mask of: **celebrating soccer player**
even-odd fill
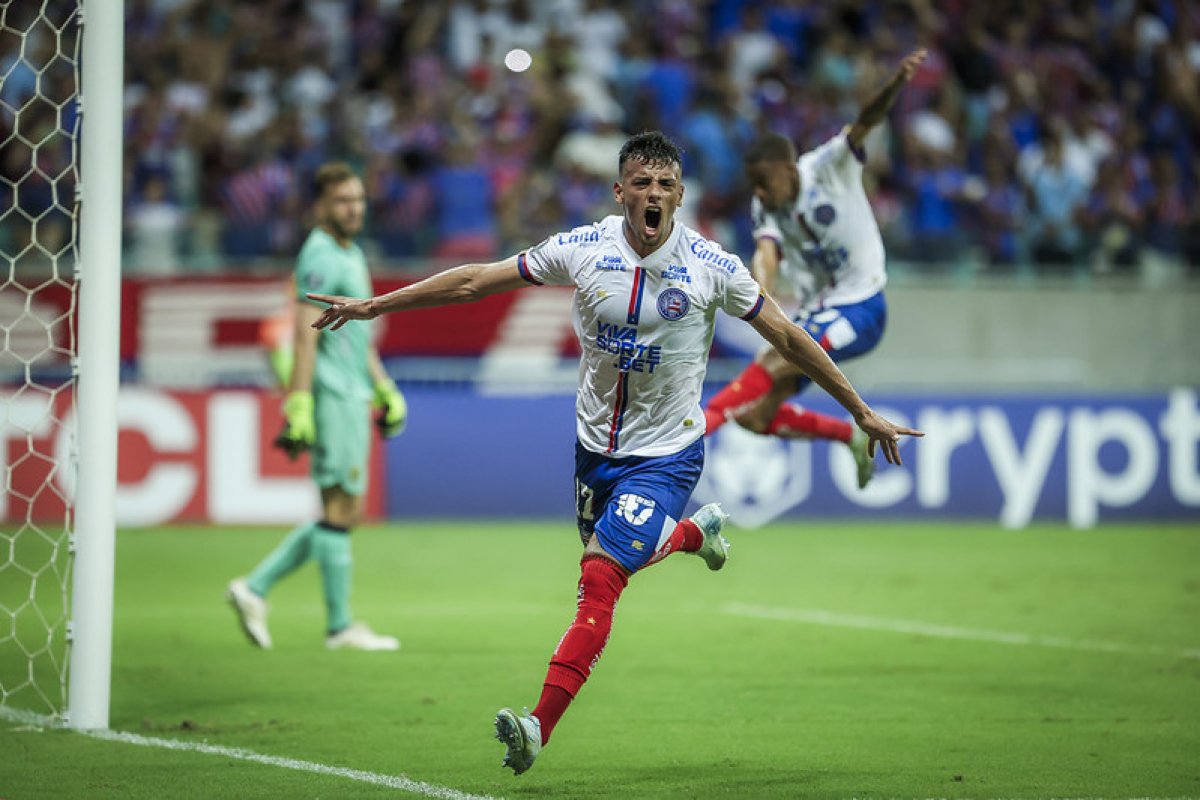
[[[227,596],[251,642],[266,649],[271,646],[265,598],[274,584],[312,558],[319,563],[327,613],[327,647],[377,651],[398,649],[396,638],[374,633],[366,624],[351,621],[350,600],[352,569],[350,531],[361,518],[371,435],[369,402],[378,407],[377,425],[384,436],[398,435],[407,421],[407,402],[385,371],[369,338],[367,323],[354,323],[336,331],[319,331],[311,324],[321,316],[321,309],[305,297],[306,292],[329,292],[368,298],[372,292],[365,256],[353,239],[363,228],[366,195],[361,179],[343,162],[324,164],[315,175],[317,223],[300,251],[297,266],[293,360],[284,408],[286,427],[276,442],[294,457],[310,449],[312,475],[321,490],[323,518],[296,528],[248,577],[231,581]]]
[[[751,272],[767,292],[800,303],[796,320],[837,363],[869,352],[878,344],[886,324],[885,257],[881,236],[862,183],[865,137],[887,114],[902,87],[912,78],[927,55],[921,48],[908,55],[890,80],[864,108],[854,123],[817,148],[798,157],[790,139],[769,133],[753,144],[743,160],[753,189],[752,211],[756,248],[751,261]],[[844,420],[813,412],[784,401],[810,384],[810,377],[782,353],[767,347],[744,372],[712,398],[704,411],[709,435],[730,419],[751,431],[786,438],[820,438],[846,442],[856,458],[859,487],[866,486],[874,472],[865,432]]]
[[[704,464],[704,417],[699,401],[717,309],[746,320],[776,349],[844,405],[867,435],[873,455],[877,443],[890,462],[899,463],[898,442],[902,434],[922,435],[878,416],[859,396],[823,350],[780,311],[737,258],[673,218],[684,196],[680,150],[660,132],[632,136],[621,149],[613,197],[624,213],[555,236],[500,262],[459,266],[398,290],[369,300],[313,293],[310,297],[330,304],[315,325],[328,330],[390,312],[465,302],[531,285],[574,286],[574,319],[582,354],[577,400],[576,511],[583,547],[576,616],[552,655],[540,698],[531,714],[502,709],[495,719],[496,734],[506,746],[505,764],[519,774],[529,768],[600,657],[609,636],[615,606],[631,575],[677,551],[697,553],[713,571],[724,566],[728,546],[720,532],[726,517],[714,503],[703,507],[689,519],[680,520]]]

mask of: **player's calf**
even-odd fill
[[[729,416],[742,428],[761,435],[778,434],[776,429],[780,415],[788,406],[785,401],[797,391],[795,377],[788,373],[772,377],[772,383],[768,390],[740,405],[729,410]]]

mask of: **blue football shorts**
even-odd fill
[[[887,319],[887,305],[882,291],[867,299],[857,303],[803,311],[794,317],[794,321],[817,341],[835,363],[863,355],[874,349],[882,338]],[[804,388],[811,380],[802,376],[798,381],[799,388]]]
[[[605,551],[632,573],[652,562],[669,537],[682,515],[702,472],[704,461],[704,441],[702,437],[679,452],[661,457],[630,457],[615,459],[591,452],[577,442],[575,481],[577,523],[581,539],[585,544],[594,534]]]

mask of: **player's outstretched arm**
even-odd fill
[[[919,48],[904,58],[893,76],[862,109],[857,119],[850,127],[847,133],[848,142],[856,149],[860,150],[867,134],[886,117],[901,89],[915,74],[928,55],[924,48]]]
[[[893,424],[873,411],[861,397],[824,350],[802,329],[787,319],[777,304],[768,295],[759,314],[751,323],[755,330],[783,356],[801,370],[826,391],[853,416],[856,423],[869,437],[868,452],[874,458],[877,443],[889,463],[902,464],[898,445],[901,435],[924,436],[922,431]]]
[[[370,320],[384,313],[476,301],[484,297],[530,285],[519,273],[517,255],[502,261],[484,264],[467,264],[444,271],[418,282],[386,294],[366,299],[311,293],[307,295],[309,299],[330,304],[313,324],[314,328],[336,330],[350,320]]]

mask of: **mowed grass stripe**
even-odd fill
[[[1063,637],[952,626],[913,620],[896,619],[841,613],[826,610],[771,607],[742,603],[729,603],[721,609],[723,613],[735,616],[865,630],[1021,646],[1035,646],[1106,653],[1115,653],[1165,656],[1200,660],[1200,648],[1177,648],[1106,641],[1080,640]]]
[[[244,749],[210,744],[206,742],[191,742],[111,730],[85,730],[77,733],[94,739],[131,745],[211,755],[286,769],[337,777],[398,790],[439,800],[501,800],[491,796],[465,793],[451,788],[414,780],[402,775],[388,775],[362,770],[332,766],[315,762],[263,754]],[[61,723],[57,720],[30,712],[0,706],[0,716],[20,724],[41,727],[58,727]]]

